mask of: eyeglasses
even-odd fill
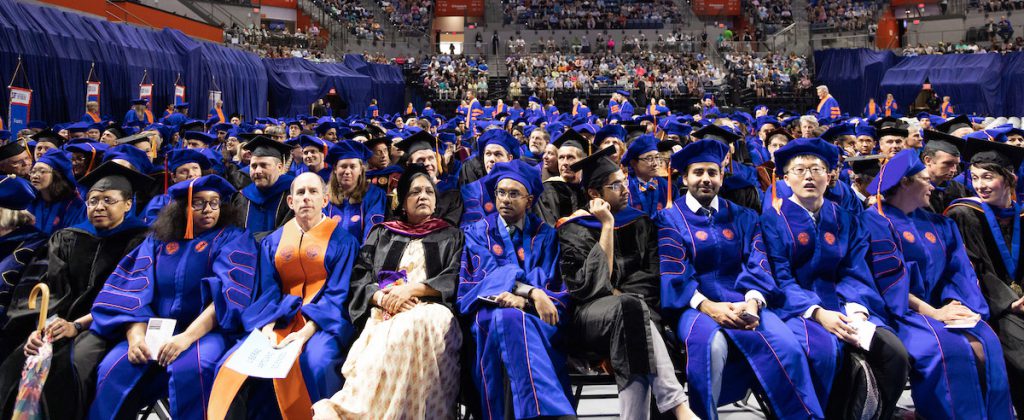
[[[526,196],[526,194],[523,194],[519,191],[514,190],[508,191],[509,190],[497,189],[496,194],[497,198],[505,198],[513,200],[517,200]]]
[[[105,207],[109,207],[126,200],[119,200],[109,197],[103,197],[102,199],[95,197],[90,199],[86,202],[86,206],[90,208],[96,208],[101,202]]]
[[[627,188],[627,184],[623,181],[618,181],[604,186],[604,188],[607,188],[615,192],[620,192]]]
[[[221,205],[221,200],[213,200],[209,201],[201,200],[192,200],[191,206],[194,211],[201,211],[207,207],[208,204],[211,210],[218,210]]]
[[[33,168],[35,169],[30,170],[30,175],[47,175],[52,174],[53,170],[43,169],[37,169]]]
[[[827,173],[827,168],[819,166],[809,167],[811,168],[800,167],[792,168],[787,172],[799,177],[805,176],[809,171],[813,177],[817,177],[821,176]]]

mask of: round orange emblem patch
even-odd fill
[[[805,232],[802,232],[798,234],[797,238],[798,242],[802,245],[807,245],[809,242],[810,238],[809,234]]]
[[[335,221],[340,221],[341,218],[340,215],[335,215],[330,218]]]
[[[208,244],[206,241],[199,241],[194,247],[195,251],[197,252],[201,252],[207,248]]]
[[[494,207],[493,203],[489,202],[488,202],[484,204],[484,208],[486,212],[492,212],[494,211]]]
[[[708,234],[706,232],[702,231],[697,231],[697,233],[695,235],[698,240],[703,241],[707,240],[708,236]]]
[[[836,240],[836,238],[834,234],[830,232],[826,232],[824,236],[825,242],[829,245],[834,245]]]
[[[306,256],[311,259],[315,259],[321,252],[320,248],[317,246],[311,246],[306,249]]]
[[[296,248],[292,246],[288,246],[280,249],[279,252],[282,257],[285,261],[291,261],[295,256]]]
[[[914,243],[916,239],[915,237],[912,233],[908,231],[904,231],[903,233],[903,237],[906,241],[910,243]]]
[[[166,252],[168,255],[172,255],[176,253],[179,249],[180,245],[176,242],[172,242],[167,244],[165,248]]]
[[[496,244],[492,246],[492,251],[494,254],[499,256],[503,254],[503,249],[500,245]]]
[[[931,232],[926,232],[925,237],[929,242],[933,244],[937,242],[937,239],[935,235]]]
[[[358,215],[353,215],[352,217],[351,215],[350,221],[354,223],[358,222],[360,220],[360,216]]]
[[[730,229],[727,228],[722,231],[722,235],[728,240],[733,240],[735,236],[734,232]]]

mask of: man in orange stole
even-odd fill
[[[295,214],[294,218],[262,240],[260,256],[256,271],[257,289],[254,293],[254,301],[242,316],[246,330],[260,329],[279,348],[293,341],[304,341],[304,348],[286,378],[269,380],[249,377],[221,365],[214,383],[208,415],[208,419],[240,418],[274,409],[268,404],[276,400],[282,419],[308,419],[312,417],[312,402],[329,397],[342,388],[342,379],[337,372],[356,333],[344,304],[348,294],[351,268],[354,264],[358,249],[357,241],[332,219],[324,217],[322,210],[328,203],[326,186],[320,177],[310,172],[296,177],[291,186],[288,204]],[[237,348],[237,344],[224,359],[225,364]]]

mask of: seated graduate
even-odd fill
[[[419,131],[398,143],[397,147],[403,152],[401,163],[406,168],[414,164],[423,166],[431,177],[431,183],[435,185],[436,192],[435,208],[433,216],[444,220],[453,226],[458,226],[463,212],[463,200],[454,175],[445,175],[443,170],[444,164],[439,148],[438,139],[424,131]],[[398,208],[404,205],[400,200],[396,200]]]
[[[882,418],[891,418],[907,378],[908,364],[906,350],[894,333],[885,328],[886,308],[874,285],[866,258],[870,241],[854,216],[825,197],[830,173],[838,162],[838,148],[818,138],[800,138],[792,141],[775,152],[776,174],[782,177],[793,192],[787,199],[772,197],[772,205],[759,217],[764,239],[753,251],[765,253],[778,287],[767,287],[754,284],[748,287],[767,297],[773,308],[792,330],[809,358],[818,399],[826,408],[826,418],[844,418],[860,414],[855,409],[870,409],[873,405],[863,403],[870,395],[854,394],[855,389],[845,389],[855,381],[853,368],[862,366],[862,358],[869,368],[862,373],[874,376],[878,394],[877,409]],[[866,321],[877,327],[870,342],[861,342],[858,328],[871,330]]]
[[[870,236],[871,246],[869,260],[875,282],[891,316],[887,321],[896,331],[910,355],[912,392],[916,412],[926,418],[1012,418],[1005,366],[998,337],[983,319],[988,317],[988,308],[956,225],[951,219],[927,211],[930,193],[934,190],[929,174],[915,149],[899,151],[884,164],[869,188],[870,193],[880,195],[879,202],[860,215],[860,221]]]
[[[653,219],[657,212],[667,206],[668,196],[668,179],[656,175],[663,164],[658,148],[659,142],[657,138],[652,135],[643,135],[633,140],[623,157],[621,163],[629,168],[629,206],[642,211]]]
[[[295,178],[286,201],[295,216],[260,242],[260,254],[256,269],[256,283],[252,303],[241,316],[245,331],[259,329],[276,347],[283,347],[294,341],[303,342],[303,350],[292,366],[286,378],[267,380],[249,377],[223,366],[242,343],[237,344],[224,359],[214,381],[208,414],[209,418],[243,418],[268,411],[278,411],[283,419],[309,419],[312,415],[312,403],[337,391],[342,386],[338,368],[355,333],[355,329],[343,308],[348,295],[350,274],[358,248],[356,240],[335,220],[325,216],[322,211],[328,204],[326,186],[318,174],[304,173]]]
[[[663,314],[676,326],[687,351],[687,375],[692,408],[701,419],[718,418],[717,407],[745,398],[748,388],[758,388],[764,391],[775,415],[782,419],[824,418],[824,413],[815,393],[808,364],[799,343],[788,328],[772,310],[761,310],[759,302],[764,300],[756,291],[741,292],[736,285],[742,279],[765,282],[768,288],[775,283],[762,267],[762,259],[753,260],[745,269],[760,271],[760,275],[742,276],[754,241],[760,241],[757,213],[718,197],[723,177],[721,165],[729,151],[728,145],[712,140],[699,140],[686,146],[672,157],[672,166],[681,172],[687,193],[668,208],[660,212],[657,219],[661,265],[661,306]]]
[[[452,311],[464,242],[461,230],[434,216],[435,190],[431,173],[423,166],[414,164],[407,167],[398,185],[399,219],[385,222],[374,227],[361,249],[352,274],[352,289],[348,310],[353,320],[362,330],[342,368],[346,383],[343,389],[328,399],[320,400],[314,407],[314,419],[348,418],[371,419],[396,418],[439,419],[452,418],[459,380],[459,354],[463,335]]]
[[[89,412],[90,419],[133,418],[140,409],[168,396],[170,413],[176,419],[204,419],[218,361],[241,332],[241,314],[250,301],[256,256],[256,244],[249,234],[234,224],[231,196],[237,191],[226,180],[216,175],[209,175],[173,185],[168,192],[172,200],[162,211],[153,225],[153,233],[121,261],[98,295],[92,309],[94,321],[91,330],[115,344],[99,365],[96,395]],[[176,319],[175,336],[158,348],[148,347],[146,341],[147,324],[151,318]]]
[[[212,164],[207,156],[194,149],[177,149],[169,152],[165,159],[166,169],[164,173],[165,185],[169,187],[178,183],[198,178],[211,169]],[[154,196],[147,205],[142,215],[143,220],[148,224],[154,224],[162,209],[170,203],[171,199],[170,194],[166,193]]]
[[[292,175],[296,175],[307,172],[312,172],[317,174],[327,183],[332,172],[332,168],[326,163],[326,158],[334,144],[309,134],[303,134],[298,137],[297,144],[302,153],[302,165]]]
[[[1024,212],[1024,205],[1014,199],[1015,173],[1024,158],[1024,148],[988,141],[968,140],[964,155],[970,165],[969,174],[976,196],[955,200],[944,213],[957,224],[969,259],[988,305],[989,323],[999,337],[1003,350],[1014,408],[1019,415],[1024,412],[1024,322],[1024,271],[1024,253],[1020,253],[1020,244],[1024,238]]]
[[[757,178],[757,170],[745,161],[749,161],[749,153],[744,142],[741,147],[736,144],[742,137],[731,129],[711,124],[691,133],[691,136],[697,139],[707,139],[719,141],[729,146],[730,152],[727,156],[727,160],[722,164],[725,171],[722,186],[719,193],[721,197],[732,202],[759,212],[761,208],[760,187]]]
[[[490,129],[482,133],[477,141],[478,152],[482,157],[485,176],[462,187],[461,192],[464,204],[464,212],[461,222],[464,227],[496,212],[494,195],[494,191],[486,188],[486,174],[491,173],[496,163],[520,159],[520,149],[518,141],[511,134],[501,129]]]
[[[265,136],[258,136],[243,145],[243,149],[251,152],[250,174],[253,183],[242,189],[236,198],[240,212],[239,221],[244,228],[259,239],[282,226],[294,216],[286,199],[287,193],[294,177],[286,172],[285,162],[293,148]]]
[[[86,208],[84,200],[79,197],[72,168],[72,162],[67,153],[57,149],[52,149],[40,157],[31,169],[29,179],[38,193],[29,206],[29,211],[35,216],[36,226],[39,230],[47,235],[51,235],[56,231],[86,221]]]
[[[627,181],[618,164],[608,158],[614,151],[614,147],[608,147],[572,165],[570,171],[582,171],[582,183],[591,199],[589,206],[560,221],[557,227],[561,251],[560,270],[576,309],[569,322],[569,343],[577,343],[577,350],[584,350],[610,360],[619,390],[620,414],[622,418],[643,419],[650,417],[650,397],[653,390],[658,410],[663,413],[671,411],[679,418],[688,418],[692,416],[658,327],[659,277],[659,263],[656,231],[653,223],[644,213],[629,206]]]
[[[7,318],[6,314],[10,303],[14,287],[19,283],[23,271],[37,255],[45,255],[48,235],[40,231],[34,223],[35,219],[27,207],[35,200],[36,192],[29,182],[14,175],[0,176],[0,273],[4,273],[0,282],[0,325],[6,323]],[[10,344],[0,329],[0,337],[5,343],[2,347],[14,346],[15,342]],[[11,349],[8,347],[4,354]]]
[[[559,172],[559,176],[549,178],[544,181],[544,188],[535,205],[535,212],[547,223],[553,226],[557,224],[558,220],[571,214],[585,204],[587,199],[585,191],[580,187],[579,171],[569,168],[573,164],[589,155],[591,151],[591,143],[573,129],[569,129],[558,137],[553,144],[557,150],[557,157]]]
[[[368,235],[373,226],[384,221],[386,195],[384,190],[369,183],[366,175],[367,161],[373,154],[361,143],[345,139],[336,144],[329,150],[326,161],[331,171],[327,190],[330,203],[324,210],[326,215],[337,220],[360,244]]]
[[[965,144],[964,139],[941,132],[925,129],[924,133],[925,143],[921,157],[935,189],[931,193],[929,200],[929,211],[940,214],[944,212],[953,201],[970,196],[969,192],[964,184],[954,179],[960,172],[961,157],[964,151]]]
[[[575,415],[569,391],[564,339],[559,330],[566,318],[567,292],[557,273],[558,245],[555,230],[530,211],[534,198],[539,196],[542,188],[538,168],[518,160],[496,164],[486,179],[486,191],[494,191],[497,212],[465,227],[466,245],[462,259],[458,303],[460,312],[467,317],[474,337],[476,354],[468,364],[481,399],[481,413],[485,419]],[[505,392],[504,377],[509,379],[510,395]]]
[[[145,239],[146,225],[131,215],[133,191],[144,190],[153,179],[111,161],[100,166],[81,179],[82,185],[89,190],[86,199],[88,221],[55,232],[49,239],[45,280],[51,291],[50,313],[54,318],[45,329],[42,337],[34,330],[38,316],[38,311],[28,311],[18,318],[9,311],[11,318],[5,327],[3,343],[25,343],[24,347],[8,355],[0,368],[0,417],[10,418],[26,356],[36,354],[46,336],[54,343],[50,374],[43,388],[42,409],[48,418],[77,419],[87,412],[97,378],[96,367],[111,346],[98,336],[88,331],[94,321],[90,311],[98,293],[121,259]],[[20,284],[13,292],[11,309],[25,308],[32,284]],[[72,354],[72,340],[76,349]]]

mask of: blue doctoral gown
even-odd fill
[[[175,127],[179,126],[188,120],[187,116],[179,112],[175,112],[165,118],[164,119],[164,124]]]
[[[634,108],[632,104],[627,100],[621,104],[620,109],[618,113],[620,121],[624,121],[631,120],[634,113]]]
[[[496,207],[495,200],[485,187],[486,176],[460,188],[463,199],[463,203],[464,211],[460,222],[463,226],[467,226],[492,214],[496,214]]]
[[[475,383],[480,392],[483,417],[488,420],[502,418],[505,401],[503,378],[509,377],[514,415],[516,419],[544,416],[574,415],[567,372],[563,338],[558,329],[567,319],[567,292],[557,273],[559,247],[555,229],[528,211],[522,230],[522,246],[515,246],[498,214],[492,214],[464,228],[465,238],[457,303],[461,314],[472,320],[471,328],[476,344],[476,353],[469,365]],[[499,307],[477,299],[513,291],[516,281],[544,290],[558,310],[559,324],[555,326],[545,323],[533,311]]]
[[[250,302],[256,256],[256,245],[249,235],[237,227],[229,226],[203,232],[191,240],[164,242],[150,236],[122,260],[97,296],[92,309],[94,320],[91,330],[109,340],[120,341],[104,358],[98,368],[97,392],[89,413],[91,419],[114,419],[124,400],[133,389],[140,386],[146,402],[169,395],[171,415],[176,419],[204,419],[218,361],[240,332],[242,312]],[[123,334],[130,323],[145,323],[151,318],[169,318],[177,320],[174,333],[180,334],[211,304],[215,307],[217,327],[195,342],[152,381],[140,382],[150,368],[160,368],[153,361],[139,366],[127,360],[128,343]],[[150,348],[154,354],[160,350]]]
[[[650,181],[646,182],[641,181],[638,177],[631,175],[628,178],[629,200],[628,205],[643,212],[653,219],[657,213],[665,207],[668,199],[668,183],[666,178],[662,177],[654,177]]]
[[[741,277],[746,285],[761,281],[760,288],[771,289],[774,285],[762,253],[751,256],[751,246],[755,240],[759,241],[758,215],[751,210],[719,198],[719,210],[711,217],[696,214],[687,206],[685,198],[679,198],[673,206],[660,212],[656,221],[658,227],[661,282],[661,304],[663,314],[670,319],[678,319],[677,330],[687,350],[686,368],[691,398],[690,406],[701,419],[717,419],[717,407],[742,399],[757,380],[765,391],[774,413],[781,419],[824,418],[823,410],[815,393],[809,367],[800,345],[790,330],[772,310],[760,310],[760,325],[753,331],[724,328],[710,317],[690,306],[696,292],[715,302],[743,302],[746,298],[736,283]],[[718,402],[713,400],[710,366],[712,340],[718,331],[724,333],[743,358],[730,357],[723,371],[723,387]],[[747,270],[758,271],[760,275],[742,275]]]
[[[51,235],[58,230],[75,225],[79,223],[87,220],[87,212],[85,202],[76,195],[66,200],[54,202],[48,202],[38,197],[30,204],[27,210],[32,213],[36,220],[35,227],[47,235]]]
[[[864,211],[865,205],[857,196],[852,187],[845,183],[841,182],[836,182],[835,184],[827,188],[825,194],[826,199],[836,204],[841,208],[854,215],[858,215]],[[784,200],[792,195],[792,190],[784,180],[780,179],[776,181],[776,197]],[[772,206],[772,192],[770,187],[763,193],[762,202],[762,213],[766,211],[770,211]]]
[[[911,293],[936,309],[955,299],[987,320],[989,310],[956,225],[951,219],[919,209],[909,214],[884,203],[880,211],[875,205],[860,216],[863,226],[870,235],[871,245],[869,260],[876,285],[891,315],[889,321],[911,356],[912,370],[910,377],[916,411],[926,418],[1012,418],[1007,375],[999,339],[984,319],[971,329],[946,329],[943,322],[914,311],[908,306]],[[986,377],[979,378],[974,352],[967,338],[968,334],[984,345]],[[981,380],[987,391],[983,394]]]
[[[853,215],[826,199],[819,210],[817,223],[803,208],[788,199],[780,199],[780,209],[770,207],[761,213],[760,220],[764,241],[755,241],[752,253],[764,253],[778,287],[748,286],[749,290],[757,290],[767,297],[769,304],[791,329],[809,357],[819,401],[827,401],[835,377],[842,348],[845,344],[815,321],[806,319],[802,316],[812,305],[818,305],[827,310],[844,312],[846,303],[859,304],[868,310],[871,322],[880,327],[886,325],[880,315],[885,314],[884,304],[876,289],[866,260],[869,244],[867,235]]]
[[[283,174],[278,178],[277,182],[266,189],[260,189],[254,184],[250,184],[240,191],[240,195],[247,200],[243,225],[250,233],[268,232],[277,229],[278,212],[294,178],[291,174]]]
[[[341,227],[347,231],[361,244],[368,235],[373,226],[384,221],[386,196],[384,190],[370,184],[361,202],[357,204],[351,204],[347,199],[339,205],[329,204],[324,210],[325,215],[338,221]]]

